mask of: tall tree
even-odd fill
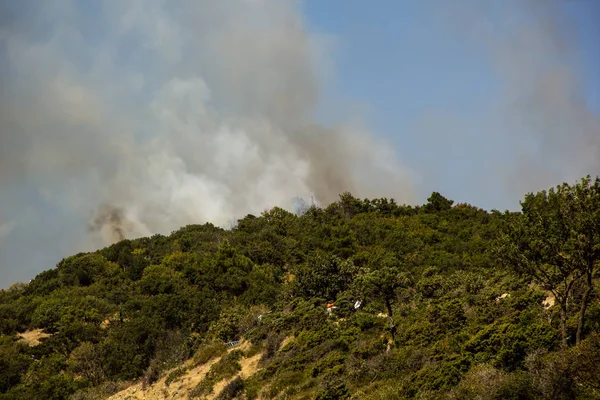
[[[448,199],[443,196],[438,192],[433,192],[431,196],[427,199],[427,203],[424,205],[423,210],[429,213],[445,211],[451,209],[454,202],[453,200]]]
[[[362,292],[368,297],[372,297],[381,301],[385,304],[388,315],[390,332],[394,342],[396,330],[393,315],[393,304],[398,297],[399,289],[408,288],[410,284],[410,280],[409,275],[405,269],[403,263],[391,252],[383,250],[376,251],[372,253],[364,267],[362,267],[355,283]]]
[[[569,232],[569,239],[567,243],[571,252],[571,257],[581,272],[585,281],[586,288],[582,297],[578,318],[578,324],[576,334],[576,344],[580,343],[585,321],[585,315],[593,289],[593,277],[600,258],[600,180],[597,176],[593,181],[588,175],[575,185],[564,184],[558,187],[557,192],[562,196],[563,214],[567,217]]]
[[[560,308],[560,322],[563,347],[567,344],[566,322],[568,315],[567,305],[575,284],[581,277],[585,277],[587,287],[580,306],[576,343],[580,342],[585,319],[585,313],[593,287],[593,273],[600,256],[600,183],[597,177],[593,182],[589,176],[572,186],[565,183],[547,191],[527,194],[521,204],[523,213],[506,215],[507,222],[498,247],[500,259],[518,272],[530,276],[546,290],[552,293]]]
[[[297,267],[293,271],[295,275],[295,291],[302,296],[311,297],[319,297],[327,299],[329,301],[334,301],[339,293],[347,289],[350,283],[354,267],[351,262],[319,250],[310,256],[307,263]]]

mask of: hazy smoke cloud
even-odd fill
[[[295,0],[151,0],[111,1],[0,1],[0,271],[7,282],[33,275],[67,255],[105,245],[121,238],[168,232],[186,224],[209,221],[226,227],[231,220],[277,205],[299,210],[306,205],[293,200],[297,195],[324,205],[346,189],[359,196],[385,196],[412,203],[414,175],[399,161],[391,145],[374,138],[367,130],[343,120],[336,126],[320,126],[314,118],[323,77],[330,72],[331,37],[308,31]],[[454,183],[463,179],[469,197],[486,190],[516,201],[525,193],[589,174],[600,174],[600,121],[586,103],[577,50],[569,35],[574,29],[555,0],[463,0],[458,2],[430,1],[425,23],[443,25],[462,47],[471,49],[480,62],[482,55],[497,78],[484,107],[463,117],[449,110],[428,110],[421,124],[401,135],[427,136],[426,145],[409,150],[425,160],[428,174]],[[456,172],[455,163],[473,157],[473,167]]]
[[[498,89],[489,94],[494,109],[485,117],[485,136],[502,138],[503,145],[509,148],[510,158],[505,157],[500,160],[489,177],[519,198],[526,192],[545,189],[565,181],[572,182],[588,174],[600,174],[600,118],[589,106],[586,100],[581,59],[572,34],[575,30],[575,24],[564,11],[565,2],[558,0],[508,0],[504,2],[469,0],[441,6],[436,12],[440,22],[446,25],[476,52],[485,56],[499,81]]]
[[[16,225],[14,221],[11,221],[0,224],[0,245],[11,232],[15,227],[15,225]]]
[[[360,196],[391,196],[402,202],[412,201],[409,173],[386,144],[355,128],[321,127],[312,119],[319,96],[320,76],[326,72],[329,38],[307,32],[295,1],[266,0],[79,2],[65,0],[53,2],[2,2],[0,37],[0,182],[7,192],[16,188],[43,199],[43,205],[20,204],[17,209],[33,208],[37,213],[56,212],[80,220],[81,229],[37,225],[41,219],[30,217],[18,226],[24,236],[46,230],[71,239],[65,255],[129,237],[169,232],[181,226],[208,221],[225,226],[230,219],[278,205],[291,207],[292,197],[313,195],[321,203],[331,202],[346,189]],[[43,239],[46,247],[59,246],[49,235]],[[87,224],[92,235],[82,235]]]

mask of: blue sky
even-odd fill
[[[466,202],[487,209],[517,209],[524,194],[600,171],[600,1],[592,0],[326,0],[188,0],[98,1],[68,0],[0,1],[0,283],[27,280],[71,254],[112,244],[119,229],[127,238],[173,231],[186,224],[209,221],[227,227],[232,219],[277,205],[289,206],[294,196],[332,201],[348,188],[359,197],[393,197],[401,202],[422,203],[435,190],[458,202]],[[116,209],[123,217],[117,230],[103,212]],[[313,127],[314,118],[331,131]]]
[[[420,1],[404,1],[384,0],[373,3],[359,0],[337,1],[307,0],[303,6],[309,23],[316,30],[334,34],[339,41],[334,55],[337,77],[325,90],[330,102],[336,103],[341,98],[361,104],[367,124],[376,132],[393,140],[405,161],[423,175],[419,193],[423,200],[432,190],[438,190],[457,200],[469,202],[485,208],[517,209],[520,197],[513,192],[507,194],[500,187],[478,185],[472,171],[472,165],[484,166],[491,152],[506,151],[504,158],[509,163],[511,146],[501,140],[486,135],[487,121],[478,117],[495,106],[495,94],[503,83],[495,74],[484,54],[461,36],[452,34],[447,27],[432,16],[432,9],[447,7],[449,2],[432,0]],[[577,58],[573,64],[581,75],[588,104],[596,113],[600,113],[600,2],[592,0],[557,1],[559,18],[569,21],[567,31],[574,36],[572,55]],[[442,112],[469,123],[465,128],[467,140],[451,146],[437,135],[433,142],[414,127],[431,112]],[[504,11],[511,8],[527,22],[528,18],[535,19],[535,14],[528,15],[517,1],[504,1],[494,5]],[[588,171],[593,175],[600,171]],[[494,14],[487,16],[493,20]]]

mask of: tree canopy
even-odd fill
[[[323,207],[300,205],[294,213],[278,208],[242,218],[228,230],[210,224],[186,226],[170,234],[122,241],[97,251],[69,256],[26,284],[16,284],[0,292],[0,399],[106,399],[125,382],[138,380],[149,386],[164,376],[170,383],[186,372],[187,364],[200,365],[213,359],[210,373],[188,396],[206,396],[219,379],[230,379],[219,398],[418,399],[600,399],[600,298],[596,289],[600,247],[600,180],[587,177],[575,183],[525,195],[519,212],[490,212],[468,204],[456,204],[436,191],[420,206],[399,205],[392,199],[359,199],[345,192],[338,201]],[[240,358],[261,354],[258,372],[250,377],[238,376]],[[249,349],[227,351],[226,342],[250,341]]]

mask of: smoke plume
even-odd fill
[[[102,204],[98,209],[97,213],[89,225],[89,230],[92,232],[101,231],[105,230],[104,235],[112,241],[120,241],[125,239],[131,223],[126,217],[123,209],[107,204]]]
[[[393,197],[400,203],[414,201],[415,174],[398,159],[393,147],[347,119],[326,127],[314,117],[322,101],[321,91],[333,69],[330,57],[336,39],[307,28],[297,0],[146,0],[114,1],[0,1],[0,271],[7,284],[53,266],[61,257],[102,246],[121,239],[168,232],[187,224],[209,222],[226,227],[233,219],[277,205],[301,210],[311,196],[322,205],[334,200],[345,190],[361,197]],[[582,66],[572,34],[574,28],[560,0],[463,0],[458,2],[438,1],[424,2],[423,25],[434,25],[438,43],[451,43],[488,66],[495,82],[481,105],[460,115],[450,107],[425,113],[421,123],[399,127],[397,131],[427,175],[437,186],[464,184],[460,189],[468,201],[488,208],[495,198],[503,206],[516,203],[525,193],[600,172],[600,120],[586,101]],[[445,68],[444,59],[435,68]]]
[[[16,2],[0,3],[0,69],[3,76],[0,88],[0,181],[4,191],[30,197],[30,204],[12,204],[22,214],[18,222],[22,237],[36,237],[47,248],[60,248],[61,256],[137,236],[169,232],[186,224],[209,222],[224,226],[233,218],[278,205],[291,208],[294,196],[312,196],[321,203],[333,202],[346,189],[360,196],[388,196],[403,202],[413,201],[409,173],[386,144],[353,126],[320,126],[314,118],[322,78],[327,72],[331,38],[307,31],[295,0],[236,0],[85,2],[63,0],[50,3],[40,0],[21,5]],[[41,223],[49,214],[66,216],[56,227]],[[70,238],[68,246],[51,239],[58,236]],[[83,235],[87,223],[89,235]]]
[[[472,51],[484,56],[497,80],[497,88],[489,93],[490,111],[484,115],[481,134],[487,142],[497,144],[495,151],[502,154],[485,180],[489,186],[497,186],[518,200],[527,192],[541,190],[565,181],[571,183],[588,174],[595,175],[600,174],[600,117],[590,106],[586,96],[586,80],[580,51],[573,35],[576,30],[576,22],[565,12],[568,2],[561,0],[508,0],[504,2],[468,0],[459,2],[439,4],[434,14],[438,17],[437,22],[449,28],[449,32],[469,46]],[[467,127],[470,121],[463,121]]]

